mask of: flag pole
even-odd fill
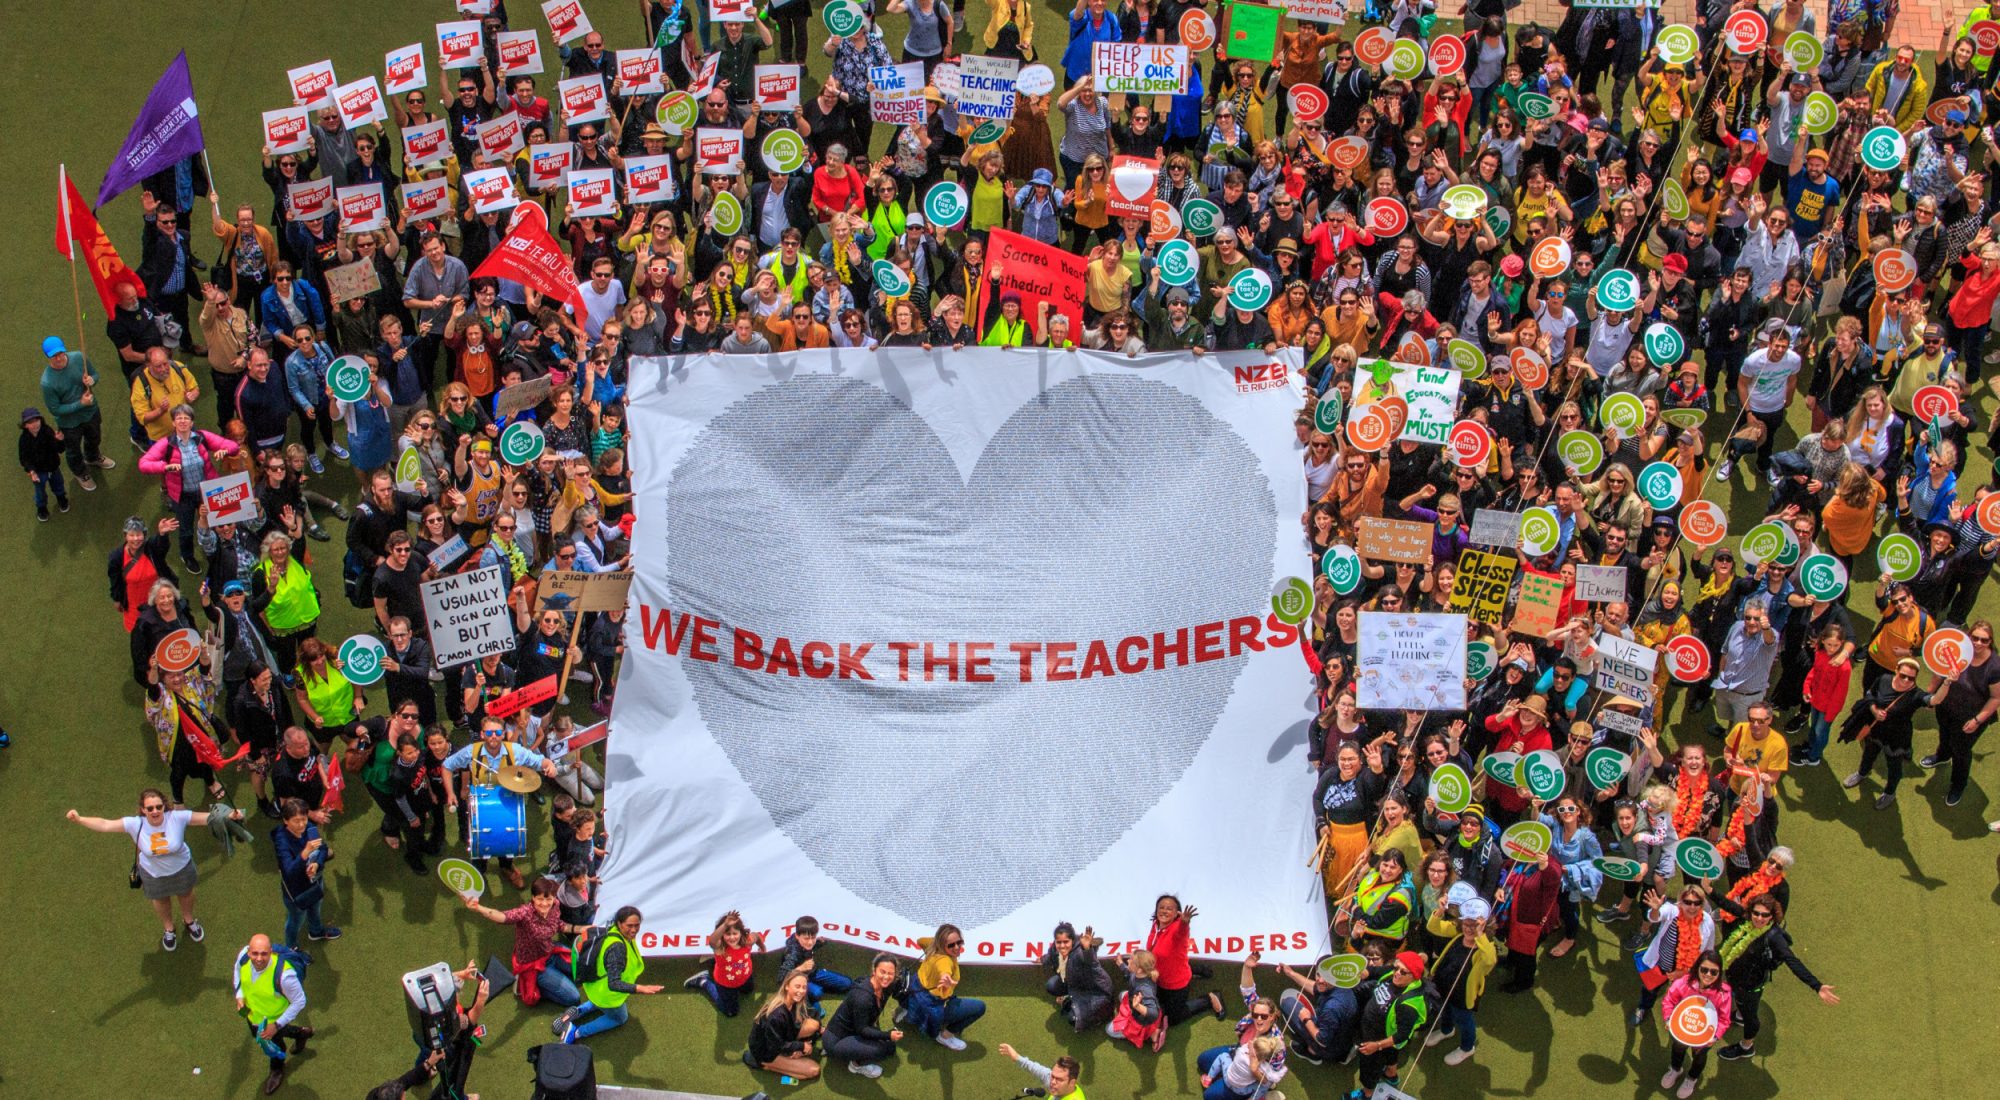
[[[75,258],[76,247],[70,215],[69,186],[66,171],[66,164],[59,164],[59,203],[61,211],[64,251],[69,260],[75,314],[78,330],[78,353],[88,356],[84,341],[84,328]]]
[[[208,177],[209,186],[208,191],[213,214],[216,219],[220,218],[218,190],[208,151],[204,142],[201,152],[205,173]]]

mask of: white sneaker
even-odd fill
[[[1454,1037],[1451,1034],[1440,1031],[1433,1031],[1424,1039],[1424,1047],[1429,1048],[1434,1047]]]
[[[966,1050],[967,1044],[963,1039],[956,1036],[939,1035],[935,1040],[947,1049],[956,1052]]]
[[[881,1066],[874,1064],[865,1064],[850,1062],[847,1067],[850,1072],[868,1079],[878,1079],[882,1074]]]
[[[1661,1078],[1660,1087],[1663,1090],[1671,1089],[1679,1080],[1681,1075],[1681,1071],[1676,1069],[1669,1069],[1665,1075]]]
[[[1456,1066],[1472,1059],[1477,1047],[1473,1049],[1455,1049],[1445,1055],[1442,1062],[1449,1066]]]
[[[1989,823],[1989,832],[1996,833],[2000,833],[2000,821],[1994,821]]]
[[[1728,481],[1734,469],[1734,458],[1725,458],[1717,465],[1715,477],[1717,481]]]
[[[1689,1100],[1695,1092],[1698,1084],[1698,1079],[1690,1078],[1681,1082],[1680,1086],[1676,1092],[1677,1100]]]
[[[100,457],[95,464],[98,468],[106,470],[114,469],[117,465],[116,461],[107,456],[100,455]]]
[[[1859,786],[1862,780],[1861,774],[1858,772],[1850,774],[1842,780],[1842,784],[1843,788],[1851,789]]]
[[[594,675],[587,670],[579,668],[574,668],[571,672],[571,679],[577,682],[588,684],[595,682]]]

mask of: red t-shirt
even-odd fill
[[[717,952],[713,968],[713,977],[717,985],[727,988],[737,989],[746,985],[752,977],[753,966],[752,951],[748,945],[732,949],[724,948]]]
[[[1486,719],[1487,729],[1497,735],[1492,752],[1512,752],[1524,756],[1535,751],[1553,748],[1549,727],[1545,723],[1530,732],[1524,732],[1517,713],[1502,720],[1498,714]],[[1527,807],[1529,801],[1516,787],[1504,786],[1489,780],[1488,793],[1490,800],[1511,813],[1517,813]]]
[[[1160,988],[1170,990],[1183,989],[1191,983],[1192,975],[1189,964],[1190,930],[1186,919],[1177,919],[1163,930],[1155,923],[1149,931],[1146,946],[1155,956],[1158,969],[1157,983]]]

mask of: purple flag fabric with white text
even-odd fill
[[[105,174],[95,205],[100,206],[145,178],[204,148],[204,142],[185,51],[177,55],[147,96],[131,132]]]

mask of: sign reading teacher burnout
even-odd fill
[[[1237,370],[1299,369],[1296,352],[1181,355],[901,348],[798,351],[779,372],[724,369],[727,360],[632,359],[630,380],[635,506],[648,518],[634,530],[624,673],[619,688],[620,748],[607,759],[608,805],[624,839],[604,866],[602,905],[638,905],[649,919],[641,951],[696,955],[715,911],[776,912],[806,894],[841,917],[827,935],[904,953],[947,910],[967,936],[966,958],[1031,966],[1057,913],[1147,911],[1158,892],[1156,851],[1184,852],[1176,885],[1202,900],[1201,937],[1272,961],[1307,962],[1324,952],[1325,908],[1310,891],[1232,891],[1226,883],[1295,874],[1314,848],[1311,819],[1288,811],[1312,791],[1297,753],[1244,752],[1232,730],[1283,729],[1310,720],[1310,677],[1271,595],[1291,569],[1304,476],[1288,433],[1298,398],[1290,387],[1238,389]],[[1045,781],[1047,753],[1080,751],[1125,780],[1064,816],[1062,844],[1046,843],[1048,822],[1018,811],[1021,792]],[[822,587],[809,607],[739,569],[744,524]],[[951,821],[978,814],[984,842],[1009,855],[1009,875],[951,858]],[[768,751],[773,727],[814,744],[818,782],[801,787],[795,762]],[[868,815],[853,815],[849,791],[861,782],[888,793]],[[1108,712],[1145,724],[1143,740],[1088,718]],[[1119,950],[1141,931],[1098,924]],[[940,705],[952,709],[952,737],[935,738]],[[1132,567],[1175,584],[1131,585]],[[1243,806],[1220,822],[1201,807]],[[740,873],[750,851],[761,874]]]
[[[1364,612],[1359,615],[1357,654],[1357,704],[1364,709],[1427,710],[1456,710],[1465,707],[1466,615]]]
[[[421,592],[437,666],[444,669],[486,656],[511,651],[516,641],[503,566],[495,565],[473,571],[451,574],[421,584]]]

